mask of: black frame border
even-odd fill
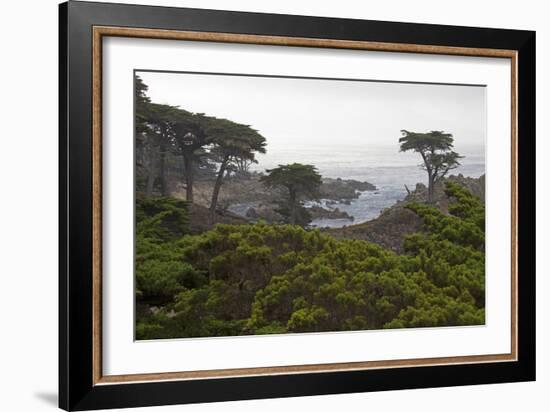
[[[535,93],[535,31],[495,29],[283,15],[70,1],[59,6],[59,407],[66,410],[84,410],[315,395],[525,381],[535,380]],[[92,290],[92,29],[93,25],[298,37],[513,50],[517,51],[518,197],[518,361],[438,366],[424,366],[340,372],[305,373],[282,375],[158,382],[93,385]]]

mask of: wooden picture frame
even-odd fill
[[[82,2],[60,4],[60,164],[60,232],[59,319],[60,329],[59,406],[67,410],[80,410],[326,394],[535,380],[535,32],[523,31],[279,15]],[[102,369],[102,182],[109,177],[102,174],[102,39],[116,37],[265,45],[501,58],[511,60],[511,189],[511,304],[510,353],[499,354],[281,366],[117,375],[104,375]]]

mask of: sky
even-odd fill
[[[350,80],[283,78],[180,73],[148,72],[141,71],[136,73],[149,86],[148,94],[153,102],[178,106],[186,110],[227,119],[252,126],[266,138],[268,143],[267,150],[276,156],[293,148],[310,147],[322,148],[347,147],[367,147],[390,150],[393,154],[398,152],[398,140],[402,129],[418,132],[441,130],[454,134],[456,151],[480,154],[484,153],[486,131],[486,110],[485,87],[478,86],[396,83]]]

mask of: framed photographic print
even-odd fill
[[[522,31],[70,1],[60,7],[60,408],[78,410],[524,381],[535,379],[535,32]]]

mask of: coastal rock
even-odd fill
[[[478,178],[466,177],[461,174],[457,175],[452,175],[447,178],[450,181],[456,182],[467,188],[471,193],[479,198],[483,201],[485,201],[485,175],[483,175]]]
[[[360,192],[367,191],[372,191],[378,189],[374,185],[368,182],[363,182],[351,179],[342,179],[324,178],[320,190],[320,196],[321,198],[339,201],[348,201],[359,197]]]
[[[277,206],[272,204],[261,204],[256,207],[250,207],[246,212],[245,217],[253,221],[262,220],[268,223],[278,223],[283,222],[284,219],[282,215],[277,212],[276,211]]]
[[[221,223],[228,224],[246,224],[248,221],[244,218],[232,213],[228,211],[218,211],[213,215],[208,208],[197,204],[189,204],[189,229],[192,234],[196,234],[201,233],[212,228],[217,224]]]
[[[218,201],[220,205],[227,205],[262,202],[265,203],[272,203],[281,196],[281,192],[275,189],[268,190],[260,181],[260,175],[256,174],[252,174],[246,178],[239,176],[234,176],[226,179],[220,191]],[[210,180],[199,180],[195,183],[194,190],[195,203],[208,207],[212,197],[213,182]],[[181,189],[181,198],[185,194]]]
[[[259,217],[259,216],[255,208],[251,207],[246,211],[245,217],[253,219],[258,219]]]
[[[336,229],[329,229],[327,233],[337,238],[358,239],[371,242],[399,253],[403,252],[403,240],[406,235],[420,231],[422,226],[422,221],[415,213],[408,209],[404,208],[402,203],[393,206],[387,209],[376,219],[356,225],[351,225]]]
[[[312,219],[347,219],[353,222],[354,217],[349,215],[346,211],[342,211],[338,208],[332,209],[326,209],[319,206],[314,206],[308,209],[311,215]]]
[[[466,177],[461,174],[457,175],[451,175],[436,183],[434,187],[434,200],[436,204],[440,202],[444,203],[448,200],[444,190],[445,190],[445,182],[449,181],[457,183],[465,187],[474,195],[478,197],[483,201],[485,200],[485,175],[483,175],[478,178]],[[428,194],[427,186],[422,183],[417,183],[414,191],[410,192],[404,200],[408,202],[414,201],[417,202],[425,202]]]

